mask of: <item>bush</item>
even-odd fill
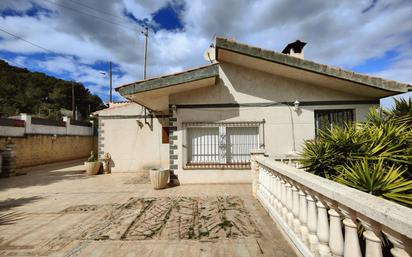
[[[366,122],[362,123],[348,124],[342,127],[335,126],[330,129],[321,132],[317,140],[305,141],[301,162],[306,171],[311,172],[318,175],[358,189],[402,204],[411,205],[412,197],[411,193],[412,165],[412,101],[396,100],[394,110],[370,111]]]
[[[90,156],[87,160],[86,162],[96,162],[98,159],[94,154],[93,150],[92,152],[91,150],[91,155]]]
[[[402,175],[406,172],[406,168],[385,165],[383,159],[380,159],[376,162],[371,162],[364,158],[363,160],[355,162],[351,162],[343,166],[338,167],[340,174],[336,179],[337,182],[359,190],[365,192],[381,197],[385,199],[409,206],[412,206],[412,180],[407,179]]]

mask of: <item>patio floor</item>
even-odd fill
[[[251,193],[251,185],[246,184],[228,185],[186,185],[160,190],[152,190],[146,173],[118,173],[106,175],[86,176],[79,161],[33,168],[25,175],[9,178],[0,179],[0,256],[122,256],[135,257],[152,256],[269,256],[284,257],[297,256],[294,250]]]

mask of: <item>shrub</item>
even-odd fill
[[[376,162],[371,162],[364,158],[363,160],[349,163],[339,167],[340,174],[336,179],[337,182],[370,194],[408,206],[412,206],[412,180],[409,180],[403,177],[403,173],[407,172],[405,168],[395,167],[395,165],[389,166],[384,164],[384,159],[380,159]]]
[[[93,151],[92,150],[90,156],[87,160],[87,162],[96,162],[98,160],[96,156],[95,156]]]
[[[395,110],[370,110],[366,122],[346,125],[342,127],[334,126],[330,129],[321,132],[317,139],[305,142],[301,162],[306,171],[331,179],[346,185],[405,205],[412,206],[412,100],[395,100]]]

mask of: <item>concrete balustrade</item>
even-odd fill
[[[340,257],[378,257],[383,256],[382,247],[383,237],[387,238],[392,244],[391,254],[395,257],[411,257],[412,246],[412,209],[394,203],[317,176],[296,168],[296,164],[289,165],[267,158],[262,154],[252,155],[252,168],[256,174],[254,183],[256,188],[256,196],[275,222],[281,227],[303,256]],[[364,230],[362,239],[358,236],[358,225],[363,225]],[[364,240],[365,248],[362,254],[360,240]]]

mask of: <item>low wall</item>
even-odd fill
[[[96,137],[88,136],[64,136],[42,135],[26,135],[23,137],[12,137],[11,139],[12,143],[16,145],[15,152],[16,150],[16,168],[20,168],[44,164],[63,161],[85,158],[89,156],[92,149],[97,154],[97,141]],[[7,137],[0,137],[0,149],[3,150],[7,143]]]
[[[33,134],[56,135],[69,135],[92,136],[94,131],[92,122],[72,120],[68,117],[63,117],[63,121],[56,121],[33,117],[30,115],[22,113],[18,116],[7,118],[0,118],[0,136],[12,136],[14,137],[23,136],[26,134]]]

